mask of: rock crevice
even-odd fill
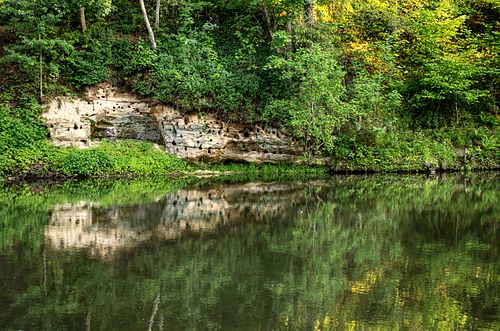
[[[54,100],[48,105],[44,117],[49,129],[51,140],[57,145],[79,147],[91,147],[94,139],[133,139],[152,142],[164,146],[166,151],[187,160],[197,160],[201,159],[212,162],[235,161],[256,163],[269,162],[298,162],[303,151],[297,143],[280,128],[256,124],[226,123],[212,114],[184,114],[170,107],[146,101],[129,93],[124,93],[108,85],[103,85],[86,90],[85,98],[62,98]]]

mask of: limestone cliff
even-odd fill
[[[299,145],[280,128],[256,124],[250,125],[246,124],[225,122],[211,114],[182,113],[170,107],[141,99],[129,93],[124,93],[109,85],[101,85],[87,90],[84,98],[62,98],[54,100],[47,106],[47,111],[44,115],[53,142],[60,146],[88,147],[93,144],[93,140],[102,138],[115,139],[134,139],[148,141],[164,146],[166,151],[188,160],[205,159],[209,161],[241,161],[257,163],[266,162],[297,162],[303,153]]]

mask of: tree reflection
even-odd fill
[[[482,175],[465,181],[457,176],[429,178],[410,176],[337,177],[321,182],[258,184],[267,189],[242,195],[243,183],[226,185],[219,183],[191,186],[179,191],[158,190],[142,203],[124,204],[101,203],[93,215],[108,217],[101,230],[125,226],[133,231],[148,224],[155,230],[165,217],[172,218],[172,201],[203,198],[208,207],[212,201],[221,201],[224,194],[223,212],[234,211],[222,224],[216,208],[210,214],[218,225],[201,227],[175,239],[154,235],[132,247],[116,251],[105,259],[97,257],[86,247],[48,245],[45,223],[54,215],[36,207],[41,198],[19,194],[15,213],[4,214],[1,257],[0,328],[23,329],[34,325],[38,329],[156,330],[165,329],[326,329],[378,328],[383,329],[458,329],[495,328],[499,326],[500,273],[498,237],[499,205],[498,175]],[[22,222],[29,229],[24,236],[14,235]],[[120,215],[116,220],[110,220],[109,215]],[[246,210],[245,201],[254,207]],[[68,197],[60,202],[72,203]]]

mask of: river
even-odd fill
[[[299,181],[248,181],[238,177],[198,179],[86,181],[8,186],[0,189],[0,330],[353,330],[392,329],[417,330],[500,329],[500,173],[479,173],[466,177],[456,174],[427,177],[422,175],[333,176],[329,178]]]

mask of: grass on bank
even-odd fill
[[[31,146],[18,149],[12,158],[3,160],[0,169],[1,174],[20,179],[27,178],[60,178],[73,177],[84,178],[102,176],[151,176],[181,173],[190,171],[194,168],[186,162],[157,148],[151,143],[134,141],[102,142],[95,147],[87,149],[55,147],[46,141],[40,141]]]

